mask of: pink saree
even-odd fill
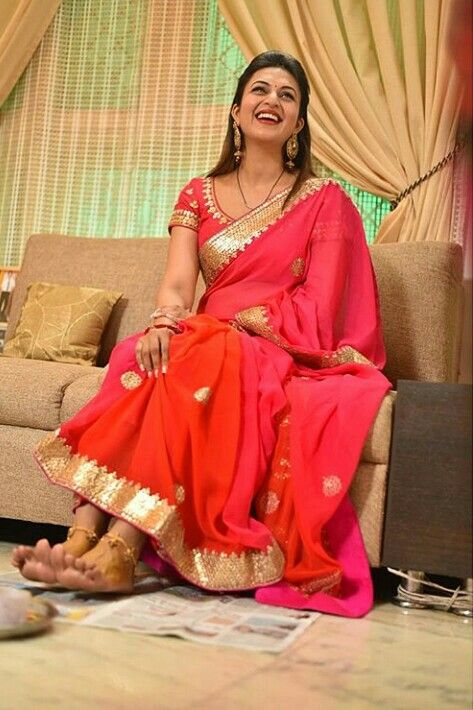
[[[72,419],[40,443],[35,456],[51,481],[76,492],[78,500],[87,500],[143,530],[149,537],[142,558],[160,571],[170,566],[189,582],[212,591],[254,590],[258,602],[360,617],[372,607],[373,595],[369,568],[356,516],[347,494],[371,423],[390,384],[380,371],[385,361],[375,280],[360,217],[347,195],[331,180],[310,179],[283,210],[287,190],[235,221],[224,214],[215,200],[212,178],[195,178],[181,192],[170,225],[184,225],[198,232],[200,263],[207,287],[195,315],[182,322],[185,332],[172,338],[168,374],[146,379],[135,363],[134,349],[138,333],[116,346],[101,391]]]

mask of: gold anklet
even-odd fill
[[[74,533],[79,531],[84,533],[89,543],[93,544],[97,544],[99,538],[97,534],[93,530],[89,529],[79,526],[74,525],[69,528],[67,535],[67,541],[74,535]]]
[[[132,547],[128,545],[124,538],[119,535],[110,533],[106,533],[101,539],[104,540],[113,548],[120,544],[122,546],[126,559],[132,563],[134,568],[137,564],[138,560],[138,554]]]

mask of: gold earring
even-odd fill
[[[298,154],[299,148],[297,133],[293,133],[287,142],[286,147],[286,152],[288,159],[286,165],[289,170],[293,170],[295,166],[294,161]]]
[[[238,164],[241,159],[243,154],[241,150],[241,143],[242,145],[241,137],[241,133],[238,125],[234,119],[233,124],[233,138],[235,150],[234,153],[235,162]]]

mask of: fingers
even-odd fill
[[[146,335],[137,341],[135,348],[135,353],[136,361],[140,370],[143,372],[149,371],[149,357],[148,348],[146,344]]]
[[[161,351],[161,359],[162,373],[166,375],[169,358],[169,344],[171,336],[171,332],[168,330],[162,330],[160,337]]]
[[[151,330],[147,336],[147,341],[145,345],[145,350],[148,345],[147,353],[149,366],[145,363],[145,367],[150,378],[153,374],[158,377],[161,356],[161,352],[159,334],[158,330]]]
[[[137,363],[141,371],[147,373],[148,377],[151,377],[153,371],[152,348],[156,349],[156,342],[153,347],[152,339],[156,340],[156,338],[150,338],[151,332],[149,333],[138,340],[135,349],[135,354]]]
[[[169,358],[169,344],[171,332],[166,329],[156,329],[151,331],[137,341],[135,352],[136,360],[139,367],[142,372],[146,372],[148,377],[153,376],[158,377],[160,366],[163,374],[167,373],[167,369]]]
[[[145,369],[143,361],[143,338],[139,338],[135,346],[135,355],[136,361],[140,370],[144,373]]]

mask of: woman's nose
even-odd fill
[[[271,91],[267,96],[268,100],[271,105],[279,105],[279,97],[277,91]]]

